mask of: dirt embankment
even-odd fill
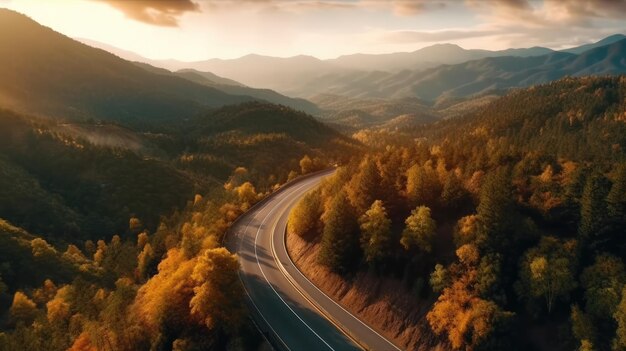
[[[317,263],[318,243],[310,243],[295,235],[287,235],[287,247],[290,255],[299,269],[324,292],[387,338],[408,350],[444,350],[449,349],[441,340],[432,333],[425,318],[434,301],[420,300],[404,287],[401,281],[378,277],[370,273],[361,272],[349,281],[336,274],[331,272],[325,267]]]

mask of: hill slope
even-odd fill
[[[93,118],[117,121],[132,125],[147,126],[156,121],[170,121],[191,116],[206,108],[253,100],[255,98],[228,94],[216,89],[191,82],[181,78],[155,74],[142,69],[107,52],[84,45],[38,24],[25,16],[6,9],[0,9],[0,48],[4,48],[0,61],[0,103],[18,110],[41,115],[77,119]]]

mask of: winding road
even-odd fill
[[[231,229],[227,244],[228,248],[239,255],[241,265],[240,276],[247,294],[248,302],[254,321],[275,349],[288,350],[329,350],[333,351],[366,349],[371,350],[392,351],[401,350],[323,293],[298,270],[287,253],[285,242],[285,236],[287,220],[291,208],[310,190],[315,188],[324,177],[332,174],[334,169],[306,177],[285,186],[252,208],[248,212],[238,219]]]

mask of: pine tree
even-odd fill
[[[604,244],[607,221],[607,206],[605,200],[609,190],[609,185],[607,180],[602,174],[594,174],[588,178],[582,193],[581,204],[581,211],[579,227],[579,234],[584,249],[587,247],[594,249]]]
[[[617,167],[616,174],[615,178],[610,191],[607,197],[607,202],[609,214],[611,216],[622,221],[626,220],[626,164],[622,164]]]
[[[324,227],[318,259],[323,264],[340,273],[346,273],[356,263],[358,252],[359,243],[358,234],[358,224],[355,218],[354,211],[349,202],[345,191],[341,191],[332,201],[331,205],[324,215]]]
[[[388,218],[387,213],[382,201],[376,199],[369,209],[360,219],[361,238],[360,236],[361,245],[366,261],[371,264],[378,264],[384,261],[391,253],[391,222]]]
[[[447,177],[442,191],[441,198],[441,204],[446,208],[456,210],[461,208],[469,198],[469,194],[468,193],[463,186],[462,182],[460,180],[454,172],[450,172]]]
[[[501,252],[511,244],[512,239],[515,214],[512,198],[512,191],[510,177],[510,171],[505,168],[501,168],[487,176],[481,188],[479,205],[477,209],[477,215],[480,223],[477,233],[477,240],[480,247],[488,252]]]

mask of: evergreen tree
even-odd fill
[[[465,204],[469,197],[469,193],[465,189],[462,183],[458,177],[454,172],[450,172],[448,175],[444,184],[441,196],[441,204],[446,208],[456,210],[462,208]]]
[[[581,211],[579,227],[579,234],[583,248],[596,249],[603,245],[606,241],[607,208],[605,200],[609,191],[609,186],[608,181],[602,174],[593,174],[587,180],[581,198]]]
[[[349,202],[345,191],[342,191],[335,196],[324,216],[324,227],[318,259],[323,264],[340,273],[347,273],[357,260],[359,243],[358,232],[358,224],[354,215],[354,211]]]
[[[586,303],[585,308],[586,312],[597,318],[606,318],[612,316],[620,301],[621,297],[620,293],[626,282],[626,271],[621,259],[608,255],[598,255],[594,264],[584,270],[580,280],[585,291],[585,299]]]
[[[617,167],[616,175],[607,198],[608,214],[619,223],[623,225],[626,221],[626,164],[622,164]]]
[[[382,201],[376,200],[371,206],[369,210],[359,219],[361,234],[360,240],[365,259],[368,263],[376,265],[382,263],[385,259],[391,255],[391,222],[388,218],[387,213]]]
[[[477,209],[477,213],[480,224],[477,233],[477,241],[480,247],[488,252],[503,252],[505,248],[509,247],[514,238],[510,237],[514,234],[514,225],[515,213],[512,198],[512,191],[510,177],[510,171],[505,168],[501,168],[488,175],[481,188],[479,205]]]

